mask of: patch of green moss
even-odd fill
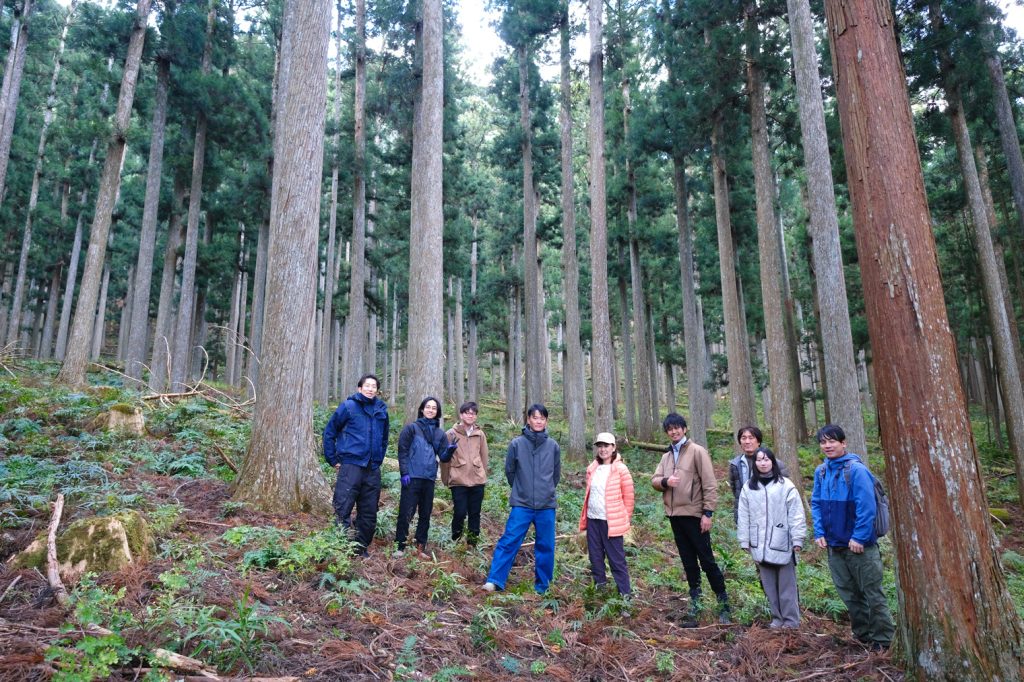
[[[118,412],[127,415],[135,415],[137,408],[134,406],[123,402],[119,402],[111,405],[109,409],[112,412]]]

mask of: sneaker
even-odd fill
[[[718,619],[718,623],[724,625],[731,624],[730,614],[728,610],[724,610],[720,612]]]
[[[481,589],[486,592],[494,592],[497,590],[497,586],[493,583],[488,581],[483,584]]]

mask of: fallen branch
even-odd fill
[[[229,524],[218,523],[214,522],[210,522],[197,519],[186,519],[187,523],[199,524],[204,525],[217,527],[228,528],[234,527]]]
[[[237,466],[220,447],[216,444],[212,442],[212,446],[221,457],[225,463],[235,474],[239,474],[239,470]]]
[[[58,493],[49,525],[47,539],[47,579],[59,604],[66,609],[71,607],[69,594],[60,577],[56,545],[56,536],[64,506],[64,497],[63,493]]]
[[[0,603],[3,602],[7,595],[20,580],[21,580],[22,576],[18,574],[11,582],[0,596]]]

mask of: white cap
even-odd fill
[[[602,432],[595,437],[594,444],[604,443],[605,444],[617,445],[616,438],[612,433],[606,432]]]

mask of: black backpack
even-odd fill
[[[861,461],[872,480],[876,507],[876,515],[873,528],[876,536],[880,538],[888,534],[891,527],[889,501],[886,493],[880,481],[866,465]],[[852,461],[846,461],[843,468],[844,477],[848,490],[851,484],[852,472]],[[824,481],[824,464],[820,469],[819,477]]]

